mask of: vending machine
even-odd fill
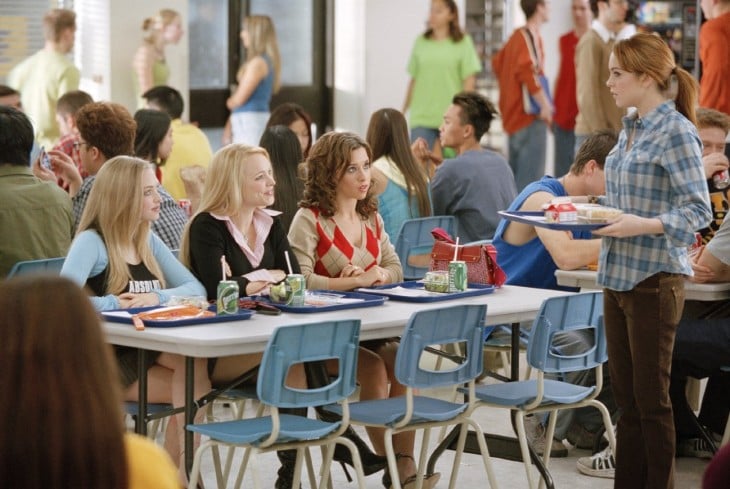
[[[633,2],[635,22],[639,31],[650,32],[655,32],[664,38],[674,53],[677,64],[695,75],[699,77],[699,61],[697,56],[699,27],[702,19],[702,14],[698,1],[645,1]]]

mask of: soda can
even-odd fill
[[[712,177],[715,188],[720,189],[724,189],[730,186],[730,172],[727,170],[722,170],[713,174],[713,177]]]
[[[465,261],[451,261],[448,268],[449,284],[449,292],[459,292],[467,290],[467,269]]]
[[[288,287],[291,291],[291,297],[288,305],[297,306],[303,306],[305,302],[306,284],[304,276],[300,274],[289,274],[286,278],[287,289]]]
[[[191,200],[187,199],[179,199],[178,201],[178,205],[185,213],[188,218],[190,218],[192,214]]]
[[[230,315],[238,313],[239,287],[237,281],[220,281],[217,288],[217,315]]]

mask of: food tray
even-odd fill
[[[601,228],[608,224],[605,222],[589,222],[580,219],[576,221],[564,222],[546,222],[543,211],[499,211],[498,213],[503,217],[511,221],[519,222],[549,229],[568,231],[590,231]]]
[[[252,315],[253,311],[246,309],[239,309],[238,313],[230,315],[226,315],[176,320],[144,320],[144,327],[158,327],[162,328],[171,327],[176,327],[224,322],[236,321],[249,319]],[[162,306],[154,306],[152,307],[135,308],[105,311],[101,313],[106,321],[128,324],[133,324],[132,315],[138,313],[160,308]],[[212,305],[207,309],[214,312],[217,310],[215,305]]]
[[[443,301],[467,297],[490,294],[494,291],[495,287],[493,285],[477,284],[468,284],[467,290],[462,292],[445,293],[425,291],[423,281],[408,281],[404,282],[369,288],[359,288],[358,291],[367,294],[374,294],[386,296],[392,300],[398,301],[423,303]]]
[[[307,289],[307,294],[305,300],[305,304],[302,306],[287,305],[273,302],[267,297],[260,297],[259,300],[266,301],[270,303],[277,308],[284,312],[299,313],[315,313],[378,306],[383,304],[387,299],[387,297],[355,292],[342,291],[320,290],[311,291]]]

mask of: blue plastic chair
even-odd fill
[[[169,417],[174,413],[175,409],[172,404],[164,403],[148,403],[146,416],[147,426],[147,438],[155,439],[159,433],[166,430]],[[126,415],[130,416],[135,422],[138,415],[138,403],[135,401],[125,401],[124,406]]]
[[[529,486],[535,488],[531,473],[531,462],[524,425],[524,415],[542,412],[550,412],[546,440],[552,440],[558,411],[562,409],[571,409],[588,406],[596,407],[601,413],[611,448],[615,451],[615,438],[610,416],[606,406],[596,399],[602,388],[602,366],[607,360],[606,343],[604,330],[602,292],[592,292],[551,298],[544,301],[531,329],[527,347],[527,362],[537,373],[537,379],[478,386],[475,390],[480,405],[507,408],[516,411],[515,422]],[[593,348],[581,354],[568,356],[562,355],[552,346],[554,336],[562,331],[593,329],[595,342]],[[544,373],[560,374],[595,368],[596,386],[581,386],[558,380],[544,379]],[[543,457],[546,468],[549,462],[551,443],[547,442]],[[541,478],[540,487],[545,482]]]
[[[8,274],[7,278],[20,275],[37,274],[46,273],[44,274],[59,275],[66,257],[42,259],[16,262]]]
[[[196,451],[189,488],[196,488],[199,476],[201,460],[204,450],[218,443],[229,447],[242,446],[247,448],[235,485],[240,488],[251,451],[255,453],[289,449],[297,449],[293,487],[299,487],[302,459],[306,455],[308,467],[312,465],[307,448],[311,446],[325,446],[320,487],[327,487],[335,443],[342,443],[350,450],[355,466],[360,487],[365,488],[364,477],[358,451],[352,442],[340,436],[349,424],[349,411],[347,397],[354,392],[360,324],[360,320],[340,320],[317,323],[280,327],[273,334],[267,346],[260,366],[256,388],[261,403],[270,407],[271,414],[267,416],[216,423],[188,425],[187,429],[211,438]],[[315,362],[336,359],[339,366],[338,376],[328,386],[300,389],[285,385],[287,374],[292,366],[306,362]],[[342,402],[342,417],[341,421],[329,422],[295,415],[279,414],[278,408],[292,408],[313,407]],[[254,463],[254,487],[260,488],[260,480]],[[314,475],[310,469],[309,474],[311,487],[315,487]]]
[[[456,219],[452,216],[432,216],[421,218],[410,219],[404,221],[396,237],[391,237],[394,243],[395,250],[400,260],[405,280],[413,280],[423,278],[430,266],[421,267],[409,264],[408,258],[414,255],[430,255],[434,240],[431,234],[432,228],[441,227],[454,237],[456,233]]]
[[[395,364],[395,375],[399,382],[408,388],[406,395],[389,399],[361,401],[350,405],[351,424],[385,427],[385,446],[393,488],[401,489],[396,460],[392,440],[394,434],[405,431],[424,430],[417,474],[417,488],[423,483],[431,428],[442,426],[462,425],[450,481],[450,488],[454,487],[469,426],[476,431],[484,465],[492,488],[497,487],[488,451],[481,428],[469,416],[474,406],[475,379],[483,370],[482,343],[483,327],[487,306],[483,305],[461,305],[417,312],[410,318],[400,342]],[[430,369],[420,363],[421,356],[428,346],[462,343],[466,355],[464,362],[447,371]],[[449,387],[467,383],[470,394],[467,403],[457,403],[415,394],[414,389],[425,388]],[[327,406],[328,411],[341,412],[338,407]]]

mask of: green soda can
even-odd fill
[[[217,288],[217,315],[228,315],[237,314],[238,312],[239,287],[237,281],[220,281]]]
[[[452,261],[449,263],[448,272],[449,281],[448,292],[461,292],[467,290],[467,269],[465,261]]]
[[[286,280],[287,288],[291,290],[291,296],[289,304],[293,306],[303,306],[305,302],[306,284],[304,276],[300,274],[288,274]]]

